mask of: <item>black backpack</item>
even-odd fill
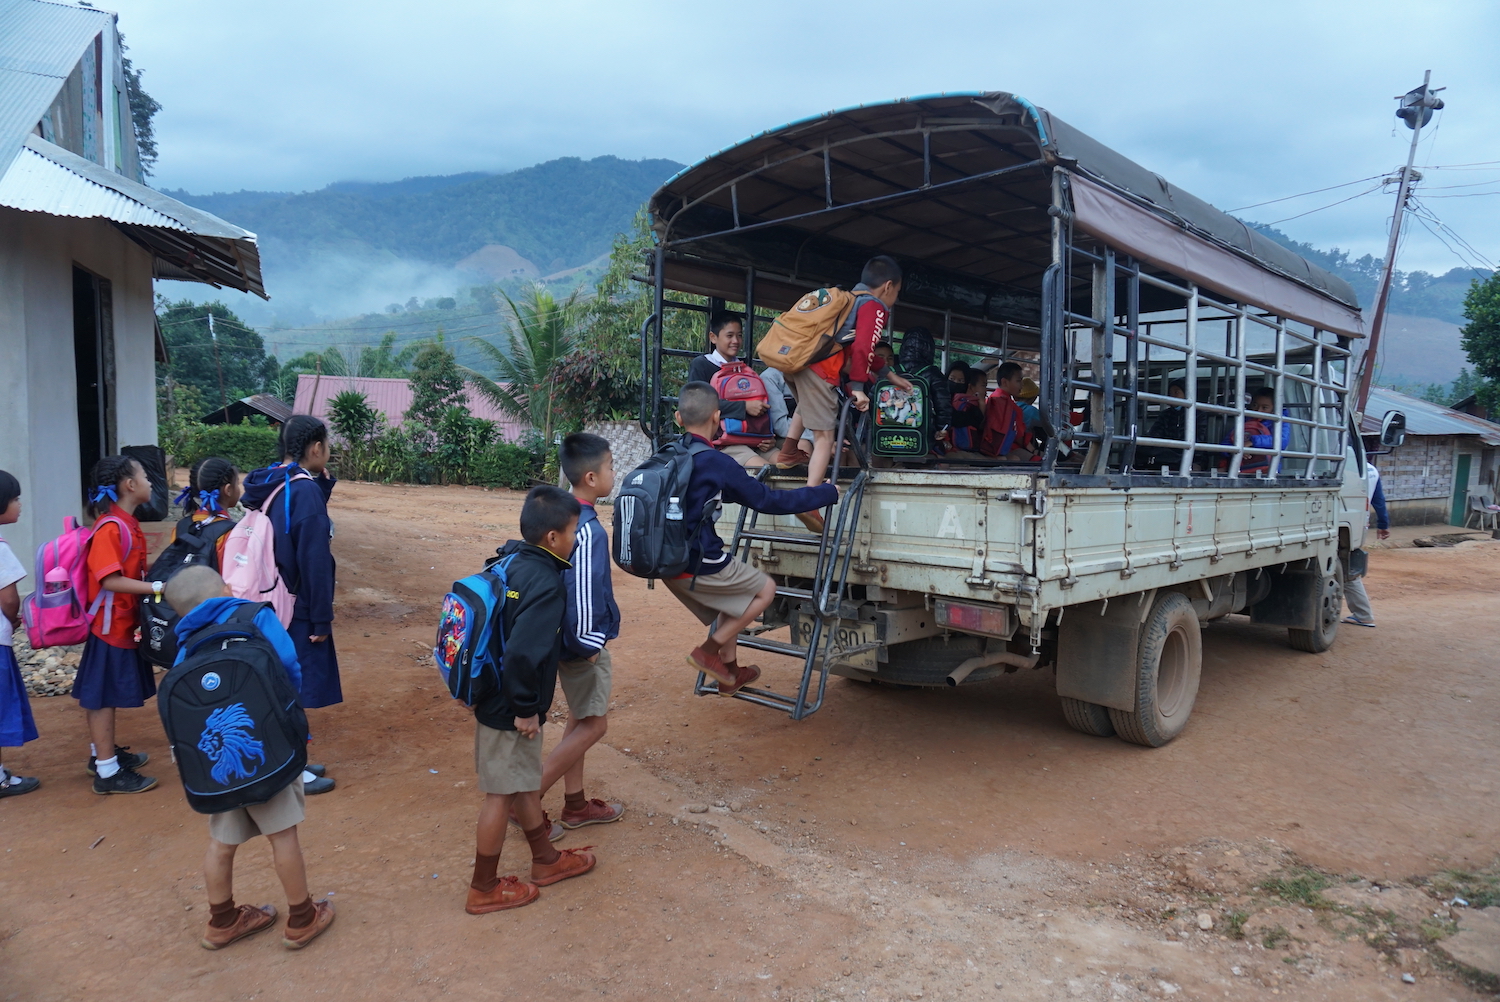
[[[705,504],[702,518],[694,525],[687,525],[684,509],[696,455],[711,448],[691,435],[685,434],[666,445],[625,477],[614,502],[614,531],[612,535],[612,556],[618,566],[636,576],[650,578],[673,578],[689,570],[691,547],[703,524],[711,519],[718,506],[716,500]]]
[[[212,814],[266,802],[299,777],[307,762],[308,723],[289,676],[272,644],[252,622],[267,603],[244,603],[225,622],[204,627],[185,639],[186,658],[163,678],[157,694],[159,713],[177,764],[188,803],[197,813]]]
[[[148,571],[146,580],[166,582],[179,571],[188,566],[206,566],[218,571],[217,541],[234,527],[234,521],[225,519],[209,523],[195,523],[190,516],[179,521],[174,540],[157,558]],[[140,654],[148,663],[170,669],[176,660],[177,648],[175,628],[179,618],[165,599],[154,595],[144,595],[140,606],[141,626]]]

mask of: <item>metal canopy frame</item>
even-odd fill
[[[1039,472],[1116,486],[1265,483],[1265,477],[1239,477],[1244,456],[1271,453],[1271,479],[1301,481],[1339,475],[1347,417],[1348,338],[1289,320],[1268,303],[1242,304],[1110,246],[1100,238],[1074,234],[1070,177],[1109,184],[1091,164],[1138,183],[1138,167],[1013,95],[965,93],[848,109],[762,133],[670,178],[650,202],[657,245],[651,257],[654,312],[642,327],[642,428],[658,442],[668,435],[661,358],[698,353],[663,346],[667,310],[710,311],[732,301],[746,305],[746,357],[753,354],[757,324],[772,320],[760,309],[785,310],[810,287],[854,284],[863,261],[875,253],[892,253],[907,272],[892,329],[922,324],[941,330],[944,368],[955,345],[1006,359],[1021,351],[1040,357],[1041,404],[1053,428],[1065,428],[1075,390],[1089,394],[1089,422],[1072,439],[1089,447],[1081,463],[1050,435]],[[1279,247],[1270,251],[1251,237],[1236,245],[1232,226],[1244,226],[1155,177],[1166,196],[1156,208],[1215,254],[1234,253],[1274,277],[1265,288],[1312,292],[1345,311],[1358,308],[1346,284]],[[1234,392],[1189,403],[1186,440],[1148,437],[1139,431],[1149,408],[1170,405],[1171,397],[1150,391],[1153,353],[1180,351],[1192,386],[1198,372],[1234,371]],[[1246,373],[1257,373],[1277,391],[1272,451],[1245,446]],[[1151,314],[1173,296],[1189,303],[1187,345],[1157,336]],[[1200,308],[1228,321],[1235,334],[1226,352],[1213,352],[1194,341]],[[1133,468],[1139,448],[1182,448],[1175,470],[1146,474]],[[1197,441],[1200,418],[1231,420],[1237,430],[1231,445]],[[1269,361],[1246,352],[1249,330],[1270,330],[1275,354]],[[1227,478],[1200,468],[1202,453],[1228,456]],[[1311,351],[1311,371],[1288,371],[1287,352]],[[1307,448],[1282,448],[1283,428],[1302,429]],[[1089,163],[1068,157],[1057,145],[1058,131]],[[705,297],[707,305],[672,299],[669,290]],[[1076,344],[1082,330],[1089,331],[1089,352],[1080,357]],[[1151,203],[1141,192],[1119,188],[1135,204]]]

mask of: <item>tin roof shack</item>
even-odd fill
[[[55,535],[64,516],[80,514],[83,476],[98,458],[126,446],[157,442],[154,365],[160,349],[155,327],[152,280],[159,277],[200,282],[264,294],[255,235],[154,191],[143,182],[123,71],[116,14],[101,10],[32,0],[0,0],[0,401],[0,467],[17,475],[26,494],[22,520],[4,534],[24,561],[39,541]]]
[[[1470,493],[1495,493],[1500,436],[1500,424],[1377,386],[1371,392],[1360,430],[1367,442],[1378,442],[1382,418],[1390,410],[1401,410],[1407,419],[1405,444],[1373,458],[1380,471],[1392,523],[1398,525],[1463,524],[1467,514],[1467,498]]]

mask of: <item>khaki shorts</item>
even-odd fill
[[[721,613],[732,619],[742,616],[768,579],[767,575],[742,561],[731,559],[724,569],[714,574],[692,578],[665,580],[664,584],[704,625],[712,626]]]
[[[572,715],[576,719],[605,715],[608,711],[612,689],[612,668],[610,651],[602,649],[594,662],[583,660],[559,662],[558,679]]]
[[[296,826],[305,819],[305,794],[300,776],[265,803],[209,815],[209,834],[212,839],[224,844],[240,845],[260,835],[271,835]]]
[[[541,785],[543,756],[542,752],[543,736],[540,731],[535,738],[527,739],[516,730],[502,730],[491,728],[476,721],[475,754],[479,788],[485,793],[501,795],[538,791]]]
[[[806,429],[832,431],[836,429],[839,405],[835,388],[829,384],[813,369],[809,368],[798,371],[789,378],[797,403],[797,411]]]
[[[738,462],[742,467],[761,466],[767,462],[766,455],[747,445],[739,444],[732,444],[720,447],[718,451]]]

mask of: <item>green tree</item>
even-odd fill
[[[464,373],[457,364],[454,356],[439,339],[425,344],[418,350],[413,360],[410,381],[413,401],[404,415],[413,434],[424,439],[433,439],[440,422],[447,411],[454,407],[464,408],[466,403]]]
[[[1461,343],[1476,374],[1484,381],[1473,390],[1481,403],[1493,414],[1500,410],[1500,272],[1496,272],[1483,279],[1474,278],[1464,299],[1463,313],[1466,323],[1461,330]]]
[[[329,403],[329,415],[334,431],[346,441],[352,443],[364,442],[380,430],[381,416],[369,403],[365,395],[355,390],[346,390],[337,394]]]
[[[127,95],[137,146],[141,177],[146,178],[151,175],[158,158],[158,150],[154,135],[153,118],[163,107],[143,89],[142,70],[135,68],[129,56],[123,54],[128,51],[123,33],[119,37],[122,56],[122,69],[126,84]]]
[[[471,375],[477,389],[506,413],[529,425],[548,444],[565,422],[565,397],[558,378],[559,369],[579,344],[583,310],[578,290],[559,302],[543,285],[530,286],[518,301],[503,293],[507,311],[506,351],[480,338],[473,341],[494,367],[494,380],[474,371]]]
[[[159,300],[158,320],[171,362],[157,371],[159,385],[169,378],[179,385],[195,387],[212,410],[248,394],[261,392],[269,380],[275,380],[279,367],[274,357],[267,356],[261,335],[245,324],[221,301],[198,303],[183,299],[173,303]]]

